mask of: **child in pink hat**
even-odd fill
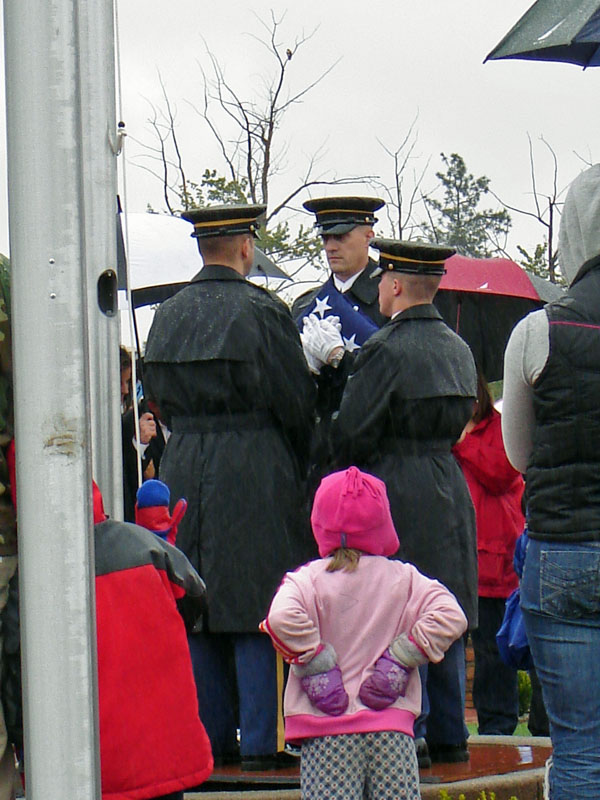
[[[422,575],[414,566],[386,558],[396,553],[400,544],[391,517],[385,484],[377,478],[352,467],[325,477],[315,495],[311,523],[321,558],[286,574],[261,627],[291,667],[284,700],[287,742],[301,744],[301,787],[303,800],[315,800],[322,797],[358,800],[362,798],[416,800],[420,797],[416,754],[413,739],[413,723],[421,708],[421,688],[417,666],[428,661],[440,662],[449,646],[465,632],[468,623],[455,598],[443,585]]]

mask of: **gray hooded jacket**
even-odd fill
[[[505,448],[509,459],[515,468],[524,474],[532,451],[535,422],[533,402],[533,385],[543,370],[549,355],[549,327],[546,312],[542,309],[530,314],[516,325],[508,342],[505,354],[502,416],[502,429]],[[580,174],[572,183],[567,194],[562,214],[559,235],[560,268],[570,286],[580,269],[586,262],[600,254],[600,163]]]

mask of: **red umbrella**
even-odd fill
[[[468,342],[478,364],[489,382],[502,379],[504,350],[511,331],[515,324],[528,313],[561,296],[563,292],[558,286],[529,273],[512,260],[503,258],[477,259],[456,255],[446,261],[447,272],[443,277],[434,302],[447,323]]]

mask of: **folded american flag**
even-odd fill
[[[314,300],[297,319],[298,330],[303,331],[303,319],[311,313],[322,319],[331,316],[339,316],[342,328],[342,335],[347,352],[351,352],[362,346],[366,341],[378,328],[374,322],[356,306],[333,286],[328,280],[320,289]]]

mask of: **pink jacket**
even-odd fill
[[[327,715],[314,708],[301,686],[299,678],[290,671],[284,702],[287,741],[296,741],[308,737],[387,730],[401,731],[412,736],[414,719],[421,711],[421,690],[418,669],[413,670],[405,695],[383,711],[374,711],[363,705],[358,698],[360,685],[369,674],[375,662],[396,636],[403,632],[410,633],[432,662],[440,662],[446,650],[466,630],[467,621],[454,596],[439,582],[426,578],[412,565],[380,556],[362,555],[356,572],[325,572],[329,558],[313,561],[286,575],[272,602],[264,627],[270,635],[275,646],[289,663],[307,663],[316,653],[321,642],[330,643],[336,651],[345,687],[350,699],[347,712],[337,717]]]

